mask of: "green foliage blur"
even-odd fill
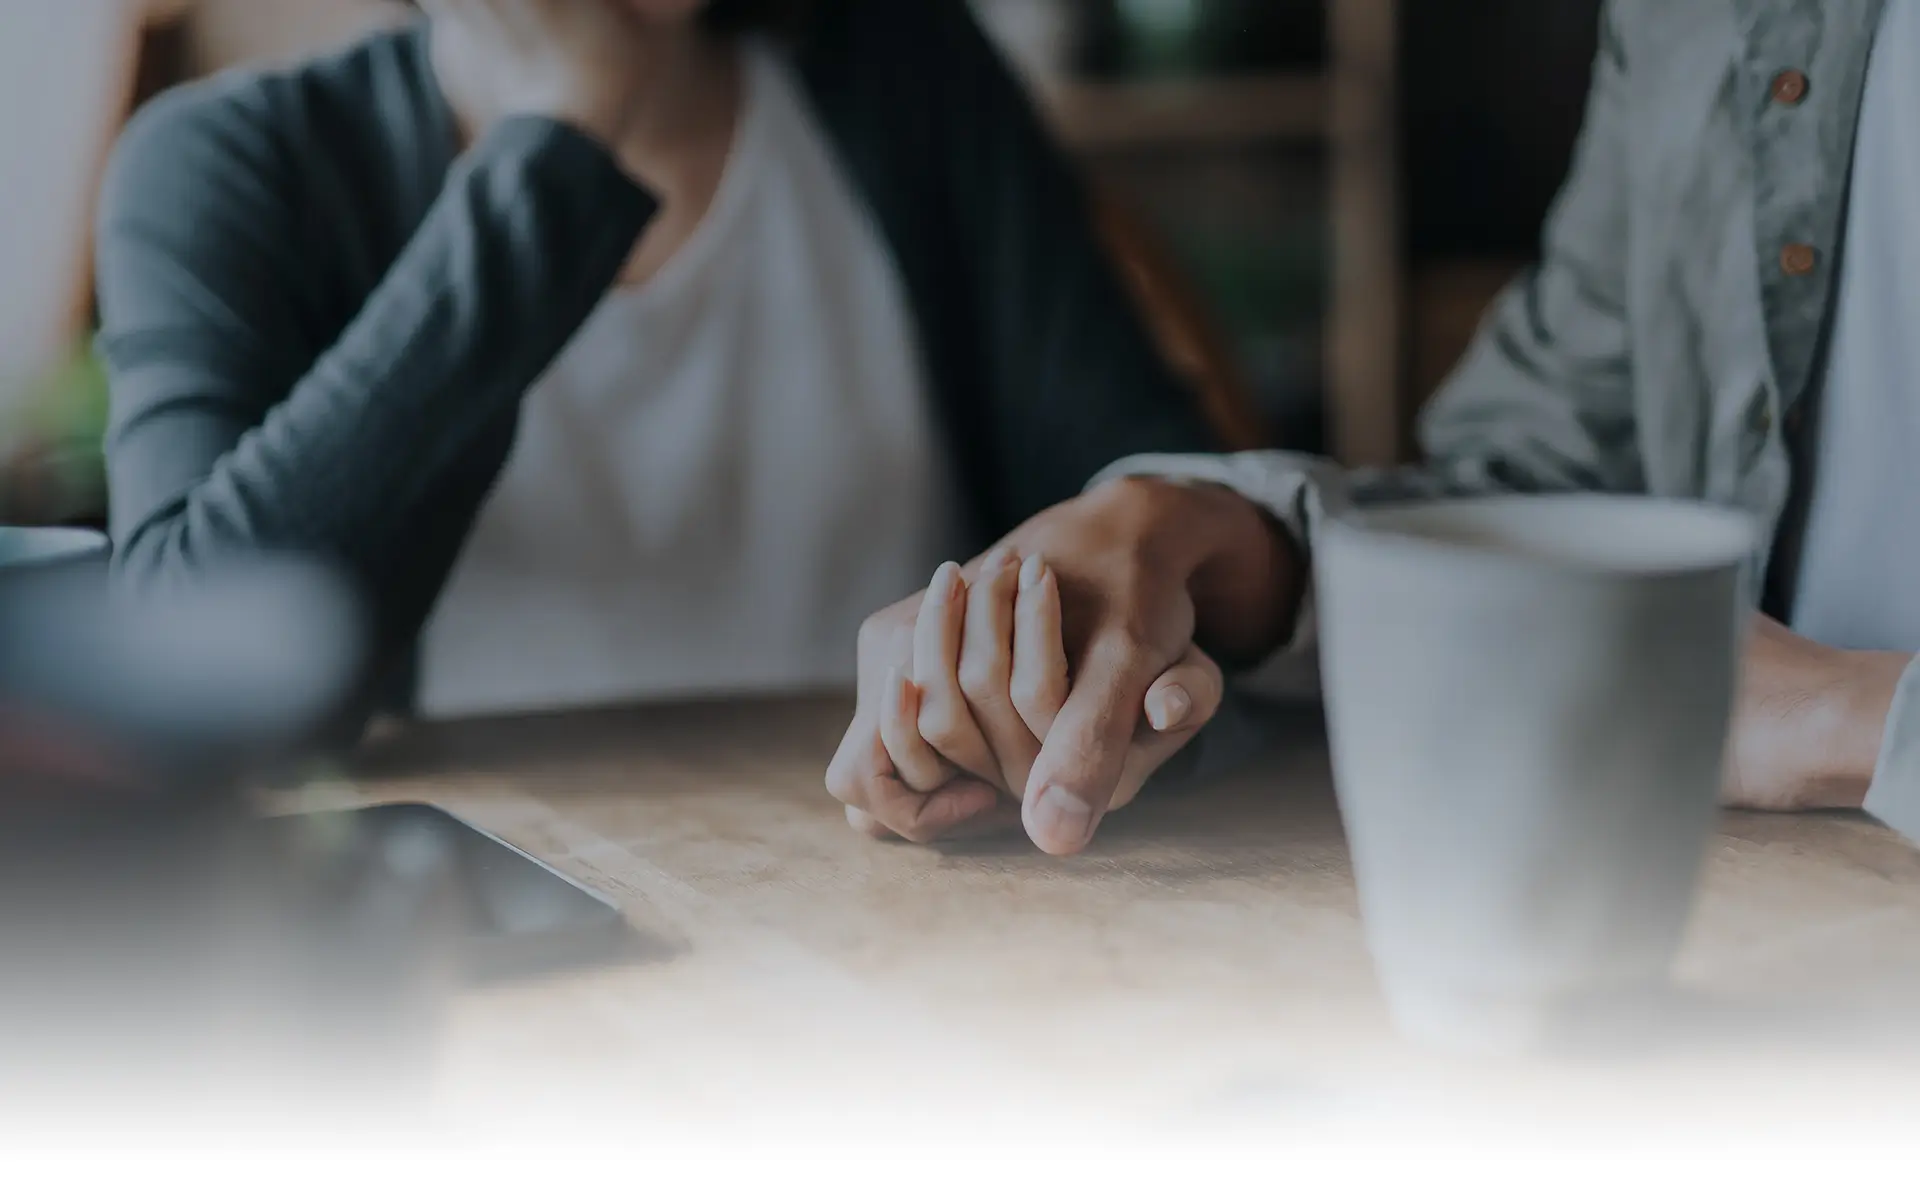
[[[88,348],[80,346],[55,368],[11,386],[0,385],[0,523],[23,525],[93,524],[104,515],[106,487],[102,443],[108,417],[108,390],[104,370]]]

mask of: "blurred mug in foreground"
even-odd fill
[[[76,592],[87,593],[104,586],[111,545],[104,535],[87,529],[0,527],[0,780],[28,769],[62,769],[93,776],[106,769],[107,763],[87,759],[87,752],[65,733],[31,712],[12,681],[21,673],[13,664],[24,659],[43,657],[30,641],[38,631],[23,621],[7,619],[9,613],[24,613],[29,605],[44,609],[60,603]]]
[[[122,594],[109,585],[107,541],[82,531],[0,529],[0,963],[0,1110],[12,1129],[23,1116],[59,1122],[66,1113],[97,1120],[110,1104],[178,1119],[352,1100],[414,1087],[431,1052],[452,930],[453,864],[437,860],[393,863],[389,847],[364,838],[290,847],[254,815],[250,779],[281,764],[349,693],[365,639],[353,594],[326,571],[265,559],[218,572],[162,598]]]
[[[1756,537],[1743,517],[1698,505],[1642,498],[1508,496],[1383,508],[1329,516],[1318,544],[1326,696],[1337,781],[1371,947],[1394,1020],[1413,1039],[1464,1050],[1528,1049],[1555,1035],[1569,1014],[1660,991],[1686,923],[1717,801],[1736,676],[1740,573]]]
[[[109,544],[104,535],[91,530],[60,528],[23,528],[0,525],[0,586],[31,573],[38,574],[59,570],[103,569],[109,556]]]

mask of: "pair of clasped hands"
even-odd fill
[[[1300,592],[1301,555],[1255,505],[1223,489],[1133,478],[1109,483],[1033,518],[967,569],[944,568],[929,591],[871,617],[860,634],[857,715],[830,769],[827,786],[862,830],[921,842],[1011,828],[1020,820],[1042,851],[1068,855],[1086,849],[1104,814],[1126,802],[1213,717],[1222,700],[1222,670],[1198,647],[1205,646],[1232,661],[1257,659],[1277,642]],[[464,128],[475,134],[513,115],[534,114],[564,122],[605,144],[637,179],[648,176],[637,150],[649,105],[681,83],[669,62],[675,39],[704,8],[704,0],[420,0],[433,23],[432,53],[437,79]]]
[[[1276,640],[1283,609],[1273,602],[1276,578],[1295,575],[1283,538],[1249,503],[1221,490],[1147,480],[1125,480],[1099,488],[1028,522],[968,568],[946,564],[926,591],[874,616],[860,632],[857,713],[828,772],[828,789],[847,806],[850,824],[869,835],[927,842],[1025,829],[1038,849],[1065,856],[1086,850],[1106,813],[1122,807],[1213,718],[1223,699],[1223,670],[1199,645],[1215,645],[1235,656],[1258,654]]]

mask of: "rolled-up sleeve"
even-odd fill
[[[1425,464],[1395,469],[1345,472],[1322,458],[1267,450],[1225,457],[1144,455],[1121,460],[1100,474],[1095,483],[1125,476],[1156,476],[1225,486],[1267,509],[1311,559],[1315,524],[1341,507],[1503,492],[1644,491],[1645,480],[1636,440],[1623,247],[1628,235],[1625,158],[1632,87],[1628,57],[1610,2],[1603,11],[1592,92],[1574,166],[1545,229],[1542,262],[1513,283],[1492,307],[1472,348],[1423,413],[1419,429]],[[1315,605],[1309,593],[1301,621],[1286,645],[1263,665],[1237,681],[1247,692],[1291,695],[1315,679]]]

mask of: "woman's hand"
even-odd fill
[[[617,0],[420,0],[432,21],[431,45],[435,72],[450,103],[474,135],[509,116],[538,115],[566,123],[611,147],[619,145],[636,118],[646,73],[634,67],[646,54],[645,21]]]

